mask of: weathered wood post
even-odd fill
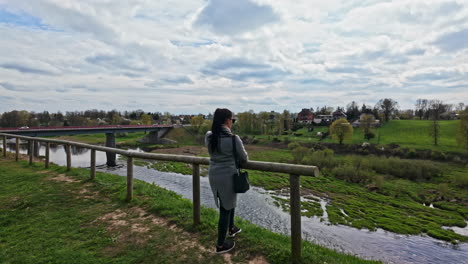
[[[130,202],[133,198],[133,157],[128,157],[127,162],[127,196],[126,200]]]
[[[20,141],[18,137],[16,139],[15,154],[15,161],[19,161],[19,147]]]
[[[50,156],[50,143],[48,142],[46,142],[45,157],[45,168],[49,168]]]
[[[39,153],[40,145],[38,140],[35,140],[33,143],[33,156],[35,157],[39,157]]]
[[[70,171],[71,169],[71,145],[67,144],[65,145],[66,153],[67,169],[67,171]]]
[[[90,173],[90,177],[92,180],[95,179],[96,173],[96,151],[95,149],[91,149],[91,155],[90,168],[91,172]]]
[[[3,136],[3,155],[6,159],[7,155],[7,136]]]
[[[199,224],[200,224],[200,166],[201,165],[193,163],[195,164],[192,164],[193,172],[193,218],[194,224],[195,226]]]
[[[33,151],[34,147],[34,142],[33,140],[29,140],[28,142],[29,146],[28,144],[29,150],[29,165],[32,165],[33,163],[34,149]]]
[[[300,176],[292,174],[290,176],[290,203],[291,225],[291,257],[292,263],[300,263],[301,256],[302,252],[301,251],[301,244],[302,240],[301,235],[301,221],[300,198]]]

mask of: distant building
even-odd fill
[[[336,111],[332,113],[333,119],[334,120],[340,119],[342,118],[347,119],[347,117],[346,113],[342,112],[344,111],[338,110],[340,111]]]
[[[313,120],[314,123],[316,124],[327,125],[332,123],[334,119],[333,120],[333,115],[317,115]]]
[[[310,109],[304,108],[297,114],[297,119],[298,123],[305,124],[312,124],[312,123],[314,120],[314,115]]]
[[[354,127],[360,127],[361,125],[361,121],[367,119],[365,118],[369,118],[371,122],[371,127],[380,127],[380,120],[375,119],[375,116],[372,114],[362,113],[360,116],[360,118],[352,123],[351,125]]]

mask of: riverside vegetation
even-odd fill
[[[251,261],[255,263],[287,263],[290,258],[290,240],[288,236],[276,234],[241,219],[237,219],[239,225],[245,231],[235,239],[239,242],[235,253],[222,256],[213,254],[213,237],[216,237],[217,215],[216,209],[201,208],[202,223],[195,228],[192,224],[192,203],[175,193],[142,181],[134,180],[134,199],[130,202],[125,202],[126,188],[126,178],[114,175],[98,172],[94,180],[89,180],[89,170],[77,168],[67,172],[66,168],[54,165],[44,171],[42,163],[35,163],[31,166],[25,161],[13,162],[14,157],[11,153],[7,160],[0,158],[0,173],[2,180],[0,187],[0,256],[2,263],[164,263],[225,263],[229,260],[233,263],[245,263]],[[303,263],[378,263],[339,253],[304,241],[303,246]]]
[[[326,132],[326,127],[319,127],[311,132],[303,128],[291,135],[271,136],[263,135],[242,135],[251,160],[308,164],[320,166],[321,177],[301,177],[302,193],[309,193],[327,200],[326,210],[328,217],[324,218],[324,213],[318,201],[309,199],[303,203],[304,216],[317,217],[328,224],[342,224],[361,229],[375,230],[379,228],[401,234],[426,234],[432,237],[454,243],[468,242],[468,237],[455,233],[450,227],[465,227],[468,216],[468,153],[457,145],[455,138],[455,131],[459,121],[441,121],[441,137],[439,146],[431,145],[431,138],[423,129],[430,121],[395,121],[388,123],[375,132],[378,136],[370,140],[370,145],[360,146],[364,142],[362,132],[356,129],[352,138],[342,146],[335,144],[329,139],[322,140],[315,136],[316,132]],[[250,171],[251,183],[269,190],[281,190],[289,187],[288,175],[264,172]],[[168,136],[179,141],[178,146],[171,146],[175,149],[184,146],[197,146],[202,149],[201,143],[202,135],[198,136],[198,140],[183,129],[174,129]],[[191,174],[191,166],[184,164],[161,162],[149,163],[141,160],[140,165],[162,170]],[[288,210],[286,198],[276,197],[278,206],[282,206],[284,210]],[[156,146],[156,152],[166,152],[170,150]],[[207,156],[207,152],[201,151],[196,155]],[[129,142],[125,137],[117,141]]]

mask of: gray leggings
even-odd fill
[[[235,208],[233,208],[229,210],[224,209],[222,205],[220,207],[220,215],[218,225],[218,238],[217,245],[219,246],[223,245],[224,242],[226,238],[226,234],[228,229],[228,226],[231,230],[234,226],[234,220]]]

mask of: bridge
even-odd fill
[[[116,133],[148,132],[150,133],[138,141],[142,143],[156,144],[161,143],[161,139],[175,126],[171,125],[108,125],[106,126],[77,126],[55,127],[36,127],[4,128],[0,128],[0,133],[5,133],[17,135],[34,137],[55,136],[68,135],[91,134],[106,133],[106,147],[114,148],[116,147],[115,136]],[[116,153],[106,152],[107,160],[106,164],[109,166],[116,166]],[[38,153],[39,145],[38,141],[35,140],[34,153]]]

